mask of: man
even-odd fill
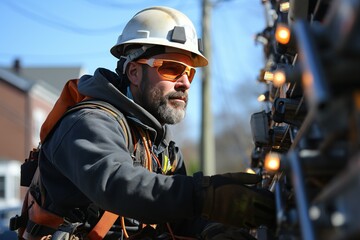
[[[258,176],[239,173],[206,177],[199,173],[187,177],[183,159],[180,151],[172,140],[168,138],[167,124],[176,124],[184,118],[188,99],[188,92],[195,74],[195,67],[202,67],[209,63],[199,50],[199,43],[193,24],[185,15],[174,9],[163,7],[152,7],[140,11],[128,22],[111,53],[118,58],[117,74],[102,68],[97,69],[93,76],[85,75],[78,81],[78,91],[88,99],[105,101],[116,109],[103,107],[97,108],[80,108],[65,115],[43,142],[39,164],[41,185],[39,190],[34,190],[33,197],[39,196],[42,208],[65,221],[60,228],[63,233],[67,231],[82,236],[96,225],[105,210],[120,216],[107,234],[106,239],[116,239],[129,236],[133,239],[170,239],[179,236],[209,239],[234,227],[255,227],[261,224],[268,224],[273,218],[273,202],[271,196],[244,184],[254,184],[259,181]],[[26,234],[29,239],[53,234],[58,223],[51,227],[35,223],[27,227]],[[128,134],[116,119],[124,115],[125,124],[130,129]],[[247,234],[236,228],[239,237]]]

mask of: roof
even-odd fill
[[[34,84],[35,82],[29,79],[24,78],[17,75],[9,71],[2,69],[0,69],[0,79],[8,83],[25,92],[28,92]]]
[[[53,103],[55,103],[56,99],[57,99],[59,94],[59,90],[54,88],[52,85],[44,81],[36,81],[19,76],[10,71],[6,70],[0,68],[0,79],[17,88],[21,91],[28,93],[31,91],[37,95],[38,96],[40,96],[48,102]]]
[[[44,82],[48,85],[53,86],[59,95],[64,86],[66,82],[70,79],[79,78],[83,73],[82,67],[21,67],[18,76],[38,82]],[[10,71],[13,71],[12,68],[5,68]]]

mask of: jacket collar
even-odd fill
[[[121,111],[126,117],[128,119],[134,123],[150,131],[152,137],[155,145],[159,145],[163,140],[166,136],[167,126],[162,126],[158,120],[146,110],[126,96],[118,89],[122,89],[122,86],[116,86],[116,83],[121,83],[121,80],[117,74],[109,70],[103,68],[99,68],[95,71],[94,76],[85,75],[80,78],[78,86],[80,92],[85,95],[93,98],[102,100],[107,102],[113,105]]]

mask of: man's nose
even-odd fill
[[[177,79],[175,86],[175,88],[178,88],[189,89],[191,85],[191,83],[187,74],[186,73],[181,76],[181,77]]]

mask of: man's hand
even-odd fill
[[[202,201],[201,202],[202,210],[201,214],[204,218],[221,223],[238,227],[245,227],[252,228],[262,225],[273,226],[275,222],[275,205],[273,195],[270,191],[263,189],[259,189],[253,186],[249,186],[257,183],[262,179],[259,175],[244,173],[231,173],[216,175],[210,177],[199,175],[202,173],[197,173],[196,177],[200,185],[200,189]]]

